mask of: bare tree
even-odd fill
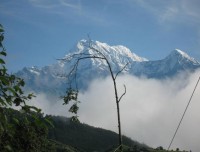
[[[72,120],[78,120],[77,112],[78,110],[78,106],[76,105],[80,102],[77,99],[78,95],[77,78],[78,65],[80,64],[80,61],[90,59],[96,59],[103,60],[106,62],[110,75],[111,76],[114,88],[115,98],[117,108],[118,126],[118,131],[119,145],[118,149],[120,149],[120,151],[123,151],[122,144],[121,126],[120,117],[120,109],[119,104],[121,100],[126,93],[126,87],[124,84],[124,91],[122,95],[120,96],[118,96],[118,92],[117,87],[116,80],[119,74],[123,72],[127,66],[128,64],[127,62],[118,72],[114,72],[111,63],[108,58],[104,53],[93,46],[91,40],[89,40],[86,47],[89,49],[87,50],[93,50],[94,53],[91,54],[86,52],[82,52],[75,54],[70,55],[66,58],[64,59],[60,59],[64,62],[71,62],[72,64],[71,68],[68,74],[67,73],[67,78],[69,82],[69,86],[70,86],[66,93],[66,96],[64,96],[64,104],[68,104],[71,100],[75,101],[74,103],[69,110],[71,112],[76,114],[76,116],[74,116],[73,115]],[[75,83],[75,88],[72,87],[72,83]]]

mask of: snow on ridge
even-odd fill
[[[111,46],[106,43],[98,42],[100,41],[95,41],[95,44],[100,47],[102,47],[109,51],[109,52],[119,56],[122,55],[120,56],[130,58],[134,61],[139,61],[137,62],[147,61],[147,59],[145,58],[140,57],[135,54],[136,53],[130,52],[132,51],[128,48],[122,45],[119,45]]]
[[[132,59],[132,60],[140,62],[145,61],[146,61],[148,60],[142,57],[139,57],[139,56],[132,52],[131,51],[131,50],[126,47],[122,45],[117,45],[115,46],[111,46],[111,48],[115,49],[117,51],[122,54],[126,55]]]
[[[137,63],[148,61],[150,61],[145,58],[141,57],[138,56],[134,53],[128,48],[122,45],[115,45],[111,46],[106,43],[101,42],[99,41],[95,41],[91,40],[91,41],[83,39],[79,41],[78,42],[73,49],[70,50],[72,51],[63,58],[68,59],[70,60],[72,55],[82,53],[82,52],[91,54],[95,55],[97,53],[93,50],[88,48],[88,47],[90,44],[95,48],[100,51],[105,55],[106,55],[111,62],[112,65],[116,65],[117,66],[122,67],[128,62],[139,62]],[[182,51],[179,49],[175,49],[164,59],[161,60],[169,60],[167,59],[173,60],[174,63],[178,61],[177,60],[183,61],[183,59],[186,59],[188,61],[192,61],[194,65],[195,64],[200,64],[198,61],[191,57],[186,53]],[[106,66],[106,65],[105,61],[102,61],[98,59],[91,59],[93,65],[100,67],[102,66]],[[65,66],[64,64],[60,64],[60,67],[64,67]],[[89,65],[87,61],[86,67],[89,66]]]
[[[89,43],[95,48],[100,51],[110,59],[113,64],[116,64],[120,66],[125,66],[123,65],[130,61],[134,61],[138,62],[149,61],[145,58],[143,58],[138,56],[132,52],[131,51],[131,50],[126,47],[122,45],[111,46],[106,43],[103,43],[99,41],[94,41],[92,40],[90,41],[83,39],[79,41],[76,44],[73,49],[71,49],[70,53],[66,54],[64,58],[62,59],[65,59],[70,60],[73,54],[78,54],[83,52],[87,54],[87,53],[91,54],[95,54],[97,53],[93,50],[88,48],[90,44]],[[101,61],[97,59],[91,59],[94,66],[95,65],[106,65],[105,61]],[[61,66],[63,66],[62,64]]]
[[[174,55],[173,56],[177,55],[181,55],[182,57],[187,59],[193,62],[194,63],[199,64],[199,62],[192,57],[191,58],[188,54],[183,51],[179,49],[174,49],[176,50],[172,51],[170,55]]]
[[[191,58],[188,54],[179,49],[175,49],[174,51],[178,52],[180,54],[184,57],[189,58]]]
[[[27,69],[32,73],[37,74],[35,75],[40,75],[39,68],[37,66],[33,66],[30,68]]]
[[[32,74],[33,73],[37,75],[40,75],[40,73],[31,69],[29,70]]]

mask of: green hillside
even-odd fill
[[[114,132],[100,128],[93,127],[86,124],[81,123],[71,122],[69,118],[58,116],[45,116],[49,118],[54,127],[48,124],[47,123],[47,128],[43,127],[48,133],[47,140],[42,142],[46,143],[42,148],[44,152],[120,152],[116,149],[118,146],[118,134]],[[42,128],[38,129],[32,121],[31,125],[24,124],[24,122],[19,122],[23,128],[19,130],[14,142],[23,142],[20,144],[24,144],[23,141],[29,142],[33,142],[37,144],[40,141],[29,140],[28,136],[41,136],[41,132],[40,132]],[[123,145],[124,152],[168,152],[162,148],[154,149],[138,142],[134,141],[127,137],[123,136],[123,141],[124,147]],[[4,109],[5,113],[6,113],[8,118],[12,123],[16,123],[11,119],[16,116],[20,120],[24,117],[24,113],[8,108],[10,109]],[[41,120],[45,122],[45,117],[41,116]],[[0,152],[1,150],[1,145],[2,141],[0,141]],[[40,139],[45,139],[44,137]],[[31,128],[31,133],[30,131]],[[39,138],[34,138],[37,139]]]
[[[103,152],[112,150],[115,146],[116,148],[118,144],[118,136],[119,135],[114,132],[100,128],[96,128],[85,124],[73,122],[70,122],[70,120],[64,117],[57,116],[51,116],[52,120],[53,123],[55,127],[50,129],[49,132],[49,138],[60,142],[66,144],[70,145],[80,150],[80,151],[91,152],[96,151]],[[130,138],[123,136],[123,143],[128,146],[132,147],[136,147],[139,149],[146,147],[145,148],[148,146],[139,143],[130,139]]]

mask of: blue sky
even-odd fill
[[[5,27],[5,39],[4,44],[8,53],[7,64],[11,72],[15,72],[20,69],[26,66],[31,66],[35,65],[40,67],[55,63],[57,58],[64,56],[79,40],[87,38],[87,33],[94,40],[108,43],[110,45],[123,45],[129,48],[138,55],[153,60],[161,59],[168,55],[173,49],[178,48],[184,51],[195,58],[200,61],[200,1],[198,0],[16,0],[1,0],[0,5],[0,23]]]

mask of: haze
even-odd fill
[[[120,76],[117,81],[119,92],[123,93],[123,84],[125,84],[127,88],[127,92],[126,94],[120,103],[121,112],[122,130],[123,134],[133,139],[154,147],[162,146],[167,148],[178,124],[196,83],[200,74],[200,70],[192,74],[187,72],[183,72],[172,78],[163,80],[149,79],[143,77],[139,78],[128,75]],[[99,127],[115,131],[117,132],[117,114],[112,81],[109,77],[105,79],[97,79],[92,82],[87,90],[79,94],[80,101],[81,101],[79,113],[79,117],[81,122],[89,124],[93,126]],[[200,117],[199,113],[200,103],[199,101],[200,97],[200,86],[198,86],[192,100],[181,126],[173,143],[171,148],[176,149],[177,147],[182,150],[192,150],[193,152],[197,152],[200,148],[198,141],[200,141],[200,133],[198,130],[200,123]],[[34,105],[41,107],[44,113],[58,115],[69,116],[71,115],[67,112],[69,107],[63,106],[61,100],[57,98],[51,99],[46,95],[41,93],[34,99]]]

